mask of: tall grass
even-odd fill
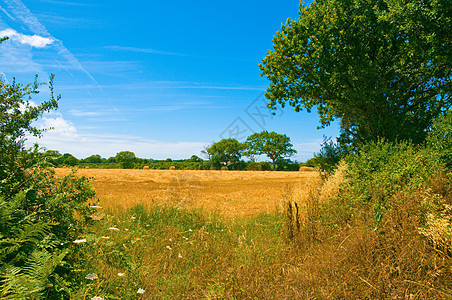
[[[309,291],[310,297],[318,299],[452,299],[452,225],[451,221],[452,187],[452,177],[449,169],[430,157],[424,149],[406,143],[392,144],[380,142],[365,146],[361,152],[346,160],[325,183],[300,204],[303,208],[300,213],[289,218],[288,227],[293,233],[292,242],[296,249],[293,253],[299,260],[293,263],[302,269],[294,279],[299,289]]]
[[[89,274],[96,274],[98,279],[86,281],[87,285],[76,293],[72,297],[89,299],[97,295],[105,299],[134,299],[138,296],[148,299],[221,299],[269,298],[280,299],[287,298],[287,287],[282,279],[288,267],[284,258],[290,247],[286,242],[284,216],[280,213],[264,214],[254,217],[233,220],[225,219],[218,215],[203,213],[199,210],[189,210],[165,206],[146,207],[141,204],[114,216],[108,211],[103,212],[104,217],[92,227],[86,243],[79,245],[79,254],[85,263],[80,267],[79,276],[83,277]],[[138,289],[145,289],[145,294],[137,294]]]

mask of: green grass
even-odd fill
[[[232,220],[227,220],[218,215],[208,215],[199,210],[184,210],[172,207],[158,206],[149,208],[139,205],[114,216],[107,211],[103,212],[104,218],[96,222],[85,237],[87,242],[79,245],[79,254],[83,263],[79,271],[79,276],[83,277],[90,273],[99,276],[96,280],[86,280],[86,285],[77,291],[73,298],[91,299],[94,295],[106,299],[134,299],[141,297],[148,299],[220,299],[267,298],[269,287],[279,284],[275,269],[279,272],[284,252],[288,247],[285,236],[283,217],[279,214],[263,214],[256,217]],[[136,294],[139,288],[145,289],[144,295]],[[118,228],[119,231],[107,229],[112,227]],[[123,276],[117,275],[124,272]],[[273,289],[272,294],[277,291]]]

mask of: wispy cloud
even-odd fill
[[[4,13],[11,19],[14,21],[15,21],[15,18],[10,15],[4,8],[0,6],[0,10]]]
[[[73,67],[68,69],[76,69],[86,76],[94,84],[94,88],[102,94],[103,94],[113,108],[116,110],[110,99],[95,78],[82,66],[78,60],[63,44],[61,40],[54,38],[40,22],[20,0],[3,0],[9,13],[19,21],[22,22],[25,27],[33,33],[39,36],[53,40],[51,46],[56,50],[59,57],[63,59]],[[87,91],[91,96],[91,91],[87,90]]]
[[[75,28],[75,27],[80,28],[88,28],[92,29],[94,27],[100,27],[104,25],[99,21],[91,19],[82,18],[74,17],[73,18],[65,17],[54,14],[37,14],[36,16],[42,21],[47,24],[52,24]]]
[[[187,54],[158,50],[156,49],[146,48],[130,47],[118,46],[105,46],[104,48],[113,50],[118,51],[127,51],[131,52],[144,53],[162,55],[182,56],[186,57],[191,55]]]
[[[49,3],[53,4],[71,6],[80,6],[87,7],[100,6],[93,3],[74,2],[69,1],[65,1],[47,0],[38,0],[41,2]]]
[[[37,35],[36,34],[31,36],[29,35],[21,34],[11,28],[0,31],[0,37],[4,37],[6,36],[10,38],[10,40],[19,42],[19,43],[28,45],[37,48],[43,48],[55,41],[51,38],[48,38]]]
[[[174,56],[187,57],[201,59],[225,60],[236,61],[242,61],[253,62],[257,59],[259,62],[261,58],[257,58],[253,59],[249,58],[224,57],[207,56],[175,52],[159,50],[151,48],[144,48],[125,46],[120,46],[114,45],[116,46],[106,46],[103,48],[110,49],[116,51],[127,51],[131,52],[151,54],[160,55],[165,55]]]
[[[52,44],[57,50],[59,55],[61,56],[70,63],[89,77],[102,92],[104,93],[102,89],[98,83],[90,73],[85,70],[79,62],[69,50],[65,47],[61,41],[51,36],[49,32],[20,0],[3,0],[7,5],[9,11],[18,19],[26,25],[29,30],[37,35],[51,39],[54,41]]]
[[[71,127],[64,127],[68,131],[49,131],[44,134],[43,138],[39,139],[30,137],[27,143],[31,145],[33,142],[38,142],[40,146],[53,150],[55,149],[63,153],[70,153],[79,158],[87,157],[93,154],[99,154],[103,157],[110,157],[121,151],[132,151],[139,157],[145,158],[164,159],[169,157],[174,158],[189,158],[192,154],[201,155],[200,152],[207,143],[205,142],[165,141],[149,139],[138,136],[103,134],[86,134],[76,131],[71,131]]]
[[[146,82],[132,83],[123,83],[117,84],[103,85],[103,88],[107,89],[114,89],[135,90],[144,89],[149,90],[150,88],[155,89],[204,89],[227,90],[242,90],[259,91],[263,91],[267,88],[264,86],[250,86],[230,85],[212,84],[196,82],[182,81],[144,81]],[[80,89],[80,86],[74,85],[69,86],[61,86],[60,89],[68,90]]]

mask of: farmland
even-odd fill
[[[161,204],[174,205],[180,208],[201,208],[205,211],[219,213],[227,217],[253,216],[263,212],[270,213],[281,207],[285,197],[289,197],[294,192],[300,193],[304,189],[312,188],[320,183],[319,173],[314,171],[294,172],[266,172],[244,171],[215,171],[181,170],[101,169],[79,169],[78,175],[94,178],[92,183],[102,207],[117,210],[127,209],[139,204],[149,206],[155,204]],[[72,169],[60,168],[56,170],[56,176],[67,175]]]

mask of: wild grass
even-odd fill
[[[452,191],[450,170],[434,163],[417,150],[405,145],[374,145],[363,154],[359,154],[339,165],[336,172],[323,181],[313,172],[305,172],[311,176],[268,172],[219,172],[212,173],[167,171],[151,179],[159,184],[160,189],[151,190],[163,196],[159,201],[138,201],[138,192],[131,189],[152,180],[141,173],[127,173],[130,179],[121,181],[137,198],[125,198],[127,205],[112,205],[114,200],[104,201],[107,207],[98,210],[94,223],[85,236],[80,236],[87,242],[74,245],[77,249],[76,255],[83,261],[76,275],[87,283],[70,296],[79,299],[92,299],[96,296],[106,299],[452,299],[452,258],[451,219]],[[245,207],[248,200],[250,209],[244,214],[237,213]],[[254,207],[259,201],[267,204]],[[112,181],[103,179],[102,185]]]
[[[136,297],[146,299],[227,299],[265,298],[281,299],[288,298],[283,278],[286,271],[291,268],[284,259],[286,253],[290,248],[285,237],[285,223],[282,213],[264,214],[248,218],[228,219],[216,214],[207,214],[195,209],[190,210],[160,205],[150,207],[138,205],[120,214],[112,215],[111,211],[105,210],[103,218],[94,224],[90,234],[86,236],[87,242],[79,245],[79,255],[83,256],[85,263],[80,270],[80,277],[95,273],[99,278],[92,281],[86,279],[86,287],[78,291],[74,298],[90,299],[96,295],[106,299],[135,299]],[[146,290],[144,294],[137,294],[138,289]]]

